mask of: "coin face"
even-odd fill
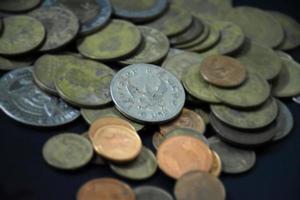
[[[56,97],[50,96],[42,92],[34,83],[32,75],[32,67],[24,67],[26,68],[17,69],[6,74],[1,78],[0,83],[0,87],[3,95],[0,98],[0,105],[3,111],[9,116],[19,122],[30,125],[42,127],[49,127],[62,125],[73,121],[80,116],[80,112],[67,104],[61,99]]]
[[[224,173],[235,174],[242,173],[247,171],[251,169],[254,165],[256,161],[256,155],[254,151],[250,151],[241,149],[228,145],[220,140],[219,138],[215,137],[210,137],[209,140],[211,148],[218,153],[222,161],[223,167],[222,165],[222,170]]]
[[[57,49],[67,44],[74,39],[77,34],[79,30],[79,22],[75,14],[69,10],[65,8],[61,7],[51,7],[47,8],[41,8],[34,11],[29,14],[31,16],[39,20],[44,26],[46,30],[47,34],[46,40],[42,46],[39,50],[42,51],[48,51]]]
[[[129,163],[121,165],[114,164],[110,164],[110,168],[117,174],[123,177],[128,178],[134,180],[143,180],[153,176],[157,169],[157,163],[155,155],[153,154],[151,150],[145,147],[143,147],[141,152],[139,156],[133,161]]]
[[[94,179],[89,181],[83,185],[82,185],[77,194],[76,199],[79,200],[96,200],[100,199],[107,200],[134,200],[136,199],[134,191],[130,188],[130,186],[116,179],[110,178],[97,178],[99,179]]]
[[[121,59],[129,55],[134,52],[138,48],[141,43],[142,39],[141,33],[137,27],[131,23],[121,20],[112,20],[106,27],[99,31],[85,37],[79,40],[77,46],[78,51],[83,55],[89,58],[99,60],[106,60]]]
[[[91,143],[87,139],[82,136],[76,134],[68,133],[64,133],[52,137],[46,142],[43,148],[43,156],[46,162],[50,165],[57,168],[61,169],[70,170],[79,168],[87,164],[91,159],[93,155],[93,149]]]
[[[34,63],[35,58],[34,56],[32,57],[28,56],[24,57],[12,58],[1,57],[0,55],[0,70],[7,71],[8,71],[24,67],[29,66]]]
[[[111,89],[111,95],[116,106],[119,111],[128,117],[140,122],[149,123],[167,122],[176,117],[182,110],[185,100],[185,92],[180,82],[172,74],[161,68],[153,65],[145,64],[135,64],[122,69],[116,74],[111,82],[110,91]]]
[[[164,141],[159,147],[157,153],[157,158],[159,167],[164,173],[173,178],[177,179],[187,172],[198,170],[204,171],[208,172],[212,166],[212,155],[210,150],[208,146],[200,140],[193,137],[187,136],[174,136]]]
[[[230,57],[224,56],[210,56],[206,58],[205,58],[201,64],[200,70],[201,74],[206,81],[217,86],[224,87],[231,87],[238,86],[243,83],[246,79],[247,74],[246,69],[239,61]]]
[[[140,46],[140,47],[136,53],[130,58],[121,62],[121,63],[126,64],[150,63],[155,63],[161,61],[167,54],[169,50],[170,46],[168,38],[161,32],[160,31],[150,27],[144,26],[140,26],[139,29],[141,32],[143,36],[143,40],[144,44]]]
[[[24,12],[30,10],[34,8],[40,4],[41,0],[25,0],[27,1],[21,0],[13,0],[15,1],[7,0],[2,0],[0,5],[0,9],[1,11],[12,12]]]
[[[210,174],[216,177],[219,177],[222,171],[222,163],[221,159],[218,154],[214,151],[212,151],[213,157],[213,163],[212,167],[210,171]]]
[[[225,200],[226,194],[225,189],[221,181],[214,176],[206,172],[196,171],[185,174],[177,180],[174,191],[176,199],[185,200]]]
[[[152,186],[140,186],[136,188],[135,187],[134,191],[136,195],[136,200],[173,200],[173,198],[171,194],[170,194],[166,191],[160,188]]]
[[[26,53],[38,47],[43,41],[45,37],[45,29],[41,22],[40,22],[34,18],[27,16],[22,16],[18,15],[20,16],[15,16],[7,17],[3,19],[4,26],[5,28],[0,38],[0,54],[7,55],[14,55]]]

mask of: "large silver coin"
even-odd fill
[[[165,122],[171,120],[179,114],[184,106],[185,98],[185,93],[182,85],[175,76],[163,69],[154,65],[146,64],[134,64],[120,70],[115,76],[111,82],[110,89],[112,98],[118,110],[130,118],[137,121],[148,123],[154,123]]]
[[[24,67],[26,68],[17,69],[6,74],[1,78],[0,83],[0,106],[5,113],[10,117],[22,123],[35,126],[48,127],[57,126],[65,124],[70,122],[74,120],[80,116],[80,112],[66,104],[62,99],[52,96],[50,96],[41,91],[34,83],[32,73],[32,67]]]

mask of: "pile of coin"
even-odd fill
[[[196,200],[201,199],[218,200],[226,198],[225,188],[219,178],[221,172],[235,174],[246,172],[254,166],[256,161],[255,149],[283,138],[289,134],[293,127],[293,117],[286,105],[277,98],[292,98],[299,103],[300,87],[300,64],[283,51],[300,46],[300,24],[285,14],[245,6],[233,8],[231,0],[154,0],[150,1],[98,0],[79,1],[69,0],[1,0],[0,5],[0,70],[9,71],[0,78],[0,108],[10,117],[24,124],[42,127],[56,127],[72,122],[81,115],[91,127],[83,133],[61,133],[50,138],[42,149],[44,160],[53,167],[64,170],[74,170],[91,163],[110,166],[111,170],[121,177],[133,180],[143,180],[153,176],[158,168],[176,181],[174,193],[177,200]],[[83,184],[77,194],[77,200],[96,199],[122,199],[126,200],[143,199],[174,199],[170,193],[153,186],[141,186],[133,189],[127,184],[112,178],[98,178]],[[152,143],[157,155],[143,144],[143,134],[153,133]]]

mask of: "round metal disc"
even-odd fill
[[[166,191],[160,188],[152,186],[140,186],[136,188],[135,187],[134,191],[136,195],[136,200],[173,200],[173,198],[171,194],[170,194]]]
[[[2,11],[9,12],[24,12],[32,9],[39,5],[41,2],[41,0],[24,0],[1,0],[0,6],[0,10]]]

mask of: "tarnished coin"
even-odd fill
[[[140,122],[149,123],[161,123],[169,121],[175,118],[181,111],[184,105],[185,99],[185,92],[180,82],[172,74],[161,68],[154,65],[144,64],[135,64],[122,69],[116,74],[111,82],[110,91],[111,89],[111,95],[117,109],[128,117]]]
[[[67,104],[61,99],[56,97],[50,96],[42,92],[34,83],[32,75],[32,67],[24,67],[26,68],[17,69],[6,74],[1,78],[0,82],[0,86],[2,94],[0,98],[0,106],[5,113],[12,118],[22,123],[30,125],[42,127],[46,127],[59,126],[73,121],[80,116],[80,112]]]
[[[244,6],[240,6],[230,10],[227,14],[225,18],[226,20],[231,21],[241,27],[246,36],[255,42],[268,47],[273,48],[277,47],[283,41],[284,37],[284,32],[282,27],[279,22],[278,22],[268,13],[256,8]]]
[[[43,7],[60,6],[64,6],[71,10],[77,17],[79,20],[81,24],[80,30],[80,34],[90,34],[100,29],[105,26],[108,22],[111,16],[112,12],[112,7],[109,0],[83,0],[85,1],[79,0],[44,0],[43,5]]]
[[[34,57],[27,56],[15,58],[11,58],[1,57],[0,55],[0,70],[7,71],[16,69],[32,65],[35,59]]]
[[[204,171],[208,172],[211,169],[213,160],[212,159],[212,154],[209,148],[205,143],[200,140],[193,137],[187,136],[173,136],[164,141],[159,147],[157,153],[157,158],[159,167],[164,173],[173,178],[177,179],[187,172],[198,170]]]
[[[82,185],[77,194],[76,199],[77,200],[100,200],[98,199],[105,200],[136,200],[135,194],[134,192],[129,185],[120,181],[116,179],[110,178],[97,178],[99,179],[94,179],[89,181],[83,185]]]
[[[166,58],[165,60],[166,60],[171,57],[185,52],[185,51],[180,49],[174,48],[170,48]]]
[[[159,133],[161,132],[155,132],[152,137],[152,143],[153,147],[157,150],[159,146],[162,142],[164,139],[166,137],[161,134]]]
[[[245,150],[230,146],[220,140],[220,139],[216,137],[213,137],[209,138],[210,147],[219,154],[220,157],[222,162],[222,170],[224,173],[235,174],[242,173],[247,171],[254,167],[256,160],[256,155],[254,151]]]
[[[40,4],[41,0],[6,0],[1,0],[0,6],[0,10],[2,11],[9,12],[24,12],[30,10],[34,8]]]
[[[125,1],[121,0],[111,0],[112,5],[114,10],[114,14],[119,17],[127,19],[136,22],[141,22],[148,21],[159,16],[160,15],[165,11],[168,5],[168,1],[166,0],[142,0],[144,1],[136,0]]]
[[[160,132],[163,136],[164,135],[173,130],[179,128],[188,128],[193,129],[199,132],[200,133],[204,134],[204,133],[206,129],[206,125],[204,121],[201,116],[191,110],[184,108],[181,114],[174,120],[166,124],[160,125]]]
[[[61,7],[50,7],[48,8],[41,8],[33,11],[29,15],[39,20],[44,26],[47,32],[47,36],[45,41],[39,50],[42,51],[48,51],[57,49],[67,44],[74,39],[77,34],[79,30],[79,22],[75,14],[68,9]]]
[[[221,181],[214,176],[206,172],[198,171],[193,171],[195,172],[190,172],[180,177],[176,183],[174,191],[176,199],[181,200],[225,200],[226,196],[225,188],[224,187]]]
[[[237,60],[230,57],[217,55],[218,56],[210,56],[204,59],[202,63],[201,62],[200,70],[202,77],[208,82],[214,85],[222,87],[233,87],[241,85],[246,79],[247,77],[247,72],[245,67]]]
[[[143,147],[141,152],[137,158],[129,163],[116,165],[118,164],[110,164],[110,168],[117,174],[123,177],[134,180],[143,180],[153,176],[157,169],[157,163],[156,158],[152,151],[149,149],[145,147]]]
[[[55,70],[55,76],[54,81],[56,89],[62,98],[63,98],[70,103],[76,105],[83,107],[95,107],[107,104],[111,102],[111,97],[109,93],[109,88],[110,82],[115,73],[112,69],[105,65],[101,63],[94,61],[78,57],[71,55],[67,55],[69,56],[64,56],[64,66],[58,67]]]
[[[139,131],[143,129],[144,127],[144,125],[134,122],[126,118],[114,107],[105,107],[107,108],[95,109],[81,109],[81,113],[83,117],[87,123],[91,124],[97,120],[97,119],[102,118],[111,117],[120,118],[127,121],[134,127],[136,131]]]
[[[222,171],[222,163],[221,159],[218,154],[214,151],[212,151],[213,157],[213,164],[211,169],[209,173],[214,176],[217,177],[219,177]]]
[[[243,110],[231,108],[223,105],[211,105],[211,109],[214,115],[223,122],[229,125],[237,128],[246,129],[255,129],[262,128],[268,125],[272,122],[274,121],[277,116],[278,112],[278,106],[274,98],[270,98],[269,100],[259,107],[254,108],[250,110]]]
[[[4,27],[5,27],[2,34],[0,38],[0,54],[9,55],[14,55],[26,53],[37,48],[43,41],[46,35],[45,29],[41,22],[40,22],[34,18],[28,16],[24,16],[18,15],[20,16],[15,16],[7,17],[3,19]]]
[[[173,198],[171,194],[170,194],[166,191],[160,188],[152,186],[140,186],[136,188],[135,187],[134,191],[136,195],[136,200],[173,200]]]
[[[175,136],[190,136],[199,139],[206,144],[209,145],[209,144],[206,137],[205,138],[204,134],[193,129],[187,128],[177,128],[165,134],[161,141],[161,143],[168,139],[169,138]]]
[[[121,63],[126,64],[150,63],[156,63],[162,60],[167,54],[169,50],[170,46],[168,38],[161,32],[153,28],[145,26],[140,26],[139,29],[141,32],[143,36],[143,43],[139,48],[135,54],[127,60],[121,61]]]
[[[201,116],[204,121],[206,125],[210,124],[209,117],[209,112],[200,108],[195,108],[194,111],[195,112],[199,115]]]
[[[87,36],[82,39],[79,39],[77,46],[78,51],[83,55],[91,59],[104,60],[121,59],[128,56],[136,50],[139,46],[141,44],[142,38],[141,34],[139,30],[136,26],[129,22],[121,20],[112,20],[106,27],[99,31]]]
[[[177,35],[182,33],[190,27],[192,23],[193,17],[187,12],[171,4],[171,5],[165,13],[159,18],[147,24],[147,26],[149,26],[157,29],[161,31],[167,36],[169,37]]]
[[[263,77],[263,78],[267,80],[271,80],[277,77],[279,74],[282,67],[282,62],[280,58],[278,56],[271,48],[263,46],[254,42],[249,41],[251,40],[246,40],[246,41],[241,49],[237,54],[235,57],[246,67],[249,72],[256,73]]]
[[[142,143],[140,138],[136,132],[128,128],[123,126],[114,125],[111,125],[98,129],[95,135],[91,138],[95,150],[98,154],[107,159],[110,160],[121,163],[128,162],[134,160],[138,156],[141,151],[142,147]]]
[[[215,96],[223,102],[229,105],[230,105],[243,108],[259,106],[263,103],[269,98],[271,91],[270,87],[267,81],[257,74],[248,73],[248,76],[246,80],[243,84],[238,87],[234,88],[221,88],[211,85],[210,89],[211,88]]]
[[[184,74],[182,82],[183,82],[184,87],[190,95],[202,101],[210,103],[220,103],[221,101],[215,96],[211,90],[210,91],[209,85],[203,78],[200,73],[200,65],[198,64],[189,68],[189,70]]]
[[[82,136],[76,134],[68,133],[64,133],[52,137],[46,142],[43,148],[43,156],[46,162],[50,165],[57,168],[62,169],[70,170],[79,168],[87,164],[91,159],[93,155],[93,149],[91,144],[88,139],[87,139]]]

